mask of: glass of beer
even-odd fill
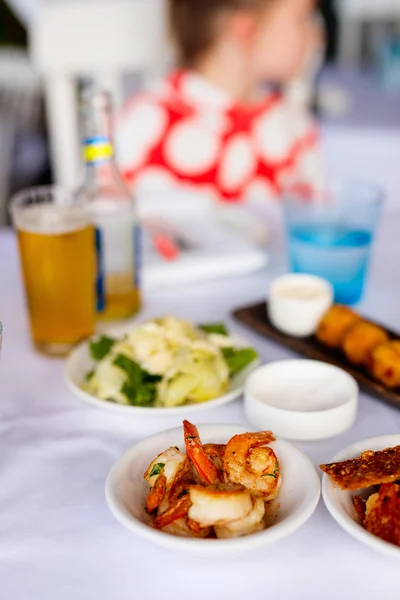
[[[50,186],[31,189],[18,194],[11,200],[11,212],[13,223],[17,231],[19,246],[33,341],[37,350],[50,356],[64,356],[79,341],[94,333],[96,303],[96,258],[95,229],[86,210],[81,206],[73,204],[73,196],[61,188]]]

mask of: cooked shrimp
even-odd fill
[[[160,506],[160,514],[156,518],[154,522],[154,527],[158,529],[164,529],[173,523],[176,523],[177,521],[186,517],[188,513],[190,505],[190,500],[189,495],[186,494],[177,499],[172,505],[168,505],[168,498]],[[161,510],[165,508],[165,510]]]
[[[167,485],[167,481],[165,476],[162,472],[157,478],[155,483],[147,496],[146,503],[146,512],[151,513],[159,507],[164,497]]]
[[[211,527],[201,527],[197,522],[192,520],[188,517],[186,519],[186,523],[192,533],[196,537],[210,537],[213,531]]]
[[[222,444],[216,444],[211,443],[203,445],[203,449],[211,461],[217,469],[219,474],[219,480],[222,482],[228,483],[228,479],[225,475],[223,461],[226,448],[226,445]]]
[[[147,498],[146,510],[156,516],[152,526],[169,534],[192,538],[232,538],[247,535],[263,529],[268,525],[266,512],[271,500],[277,496],[281,483],[280,462],[269,444],[276,439],[272,432],[248,433],[234,436],[226,445],[210,443],[203,446],[196,426],[184,420],[184,434],[186,454],[180,451],[178,447],[171,447],[151,462],[144,476],[151,488]]]
[[[206,453],[202,445],[196,426],[185,420],[183,423],[184,427],[184,436],[187,454],[195,468],[202,482],[209,485],[218,482],[220,478],[220,474],[210,458]]]
[[[266,501],[272,500],[277,496],[281,483],[280,464],[272,448],[265,446],[276,439],[272,433],[267,431],[258,433],[247,433],[235,436],[228,442],[225,453],[224,460],[224,469],[227,474],[230,481],[241,485],[248,489],[254,495],[262,497]]]
[[[222,482],[228,483],[228,480],[223,470],[223,458],[225,451],[226,446],[222,444],[203,444],[203,450],[217,469],[218,473],[219,480]],[[204,485],[204,481],[198,474],[196,469],[192,464],[192,482],[200,485]]]
[[[153,525],[164,532],[183,537],[193,537],[202,538],[209,537],[212,532],[211,527],[203,528],[197,523],[188,518],[187,514],[190,503],[188,493],[176,499],[174,503],[170,505],[168,496],[165,496],[158,510],[158,516]]]
[[[187,513],[190,505],[189,496],[189,487],[192,480],[192,476],[193,468],[187,456],[185,460],[180,466],[173,481],[165,493],[158,506],[157,518],[154,526],[168,533],[188,537],[208,537],[211,533],[210,528],[204,529],[187,517]],[[155,483],[149,495],[151,495],[156,487],[158,482]]]
[[[222,526],[216,526],[215,531],[217,538],[230,538],[244,536],[264,529],[264,525],[263,520],[265,512],[265,504],[262,498],[253,498],[253,507],[249,514],[241,519],[234,521]]]
[[[203,445],[203,449],[214,465],[219,471],[223,471],[223,460],[226,448],[226,445],[210,443]]]
[[[188,463],[187,458],[185,454],[181,452],[176,447],[172,447],[159,455],[149,466],[144,475],[144,477],[151,487],[151,489],[147,497],[146,504],[146,509],[149,513],[154,511],[160,504],[164,496],[174,483],[179,475]]]
[[[221,484],[207,487],[194,485],[190,487],[189,497],[191,505],[189,509],[188,515],[190,519],[198,523],[202,527],[220,525],[224,525],[232,521],[239,520],[243,518],[249,514],[253,507],[252,501],[250,493],[241,486],[229,484]]]
[[[186,455],[176,447],[170,447],[170,448],[157,456],[150,464],[144,475],[144,477],[150,486],[153,487],[156,482],[158,476],[162,473],[165,475],[168,485],[172,484],[180,468],[186,459]]]
[[[182,465],[169,489],[167,494],[169,505],[171,505],[177,501],[181,497],[189,493],[189,487],[192,482],[193,484],[193,468],[188,458],[187,457],[185,461]]]

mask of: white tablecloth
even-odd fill
[[[104,483],[109,468],[124,450],[147,435],[180,424],[175,418],[137,420],[104,412],[84,405],[66,389],[63,380],[63,363],[36,355],[30,346],[14,237],[9,233],[0,234],[0,316],[4,325],[4,340],[0,379],[0,597],[5,600],[161,600],[271,598],[306,600],[395,599],[399,597],[398,566],[352,539],[332,519],[321,502],[312,519],[292,536],[273,546],[236,560],[206,561],[168,552],[138,538],[122,528],[109,513],[104,497]],[[192,286],[185,291],[171,290],[147,298],[143,317],[171,313],[199,321],[226,320],[232,308],[262,299],[267,286],[267,280],[283,268],[283,258],[274,262],[267,272],[246,278]],[[399,296],[400,290],[398,259],[400,212],[393,207],[385,217],[377,243],[368,294],[361,310],[400,330]],[[330,459],[344,446],[363,438],[400,431],[400,412],[363,394],[356,426],[346,434],[329,441],[299,445],[316,464]],[[198,416],[196,422],[235,422],[247,428],[240,400]],[[251,338],[266,361],[290,356],[289,352],[252,334],[236,323],[235,329]],[[279,256],[280,236],[275,231],[271,249]]]

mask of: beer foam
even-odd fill
[[[81,207],[64,207],[47,204],[39,204],[25,207],[21,210],[14,211],[13,215],[15,227],[19,230],[38,234],[53,235],[71,233],[87,226],[91,223],[87,214],[83,211]]]

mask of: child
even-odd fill
[[[117,129],[117,155],[123,175],[133,188],[151,191],[177,185],[213,194],[222,202],[241,202],[259,193],[263,197],[279,197],[284,189],[292,188],[310,195],[320,184],[318,136],[312,120],[301,103],[288,100],[275,89],[283,87],[299,73],[310,48],[314,0],[169,0],[171,29],[177,48],[181,68],[173,73],[154,90],[142,93],[128,102],[120,117]],[[266,89],[266,83],[276,86]]]

